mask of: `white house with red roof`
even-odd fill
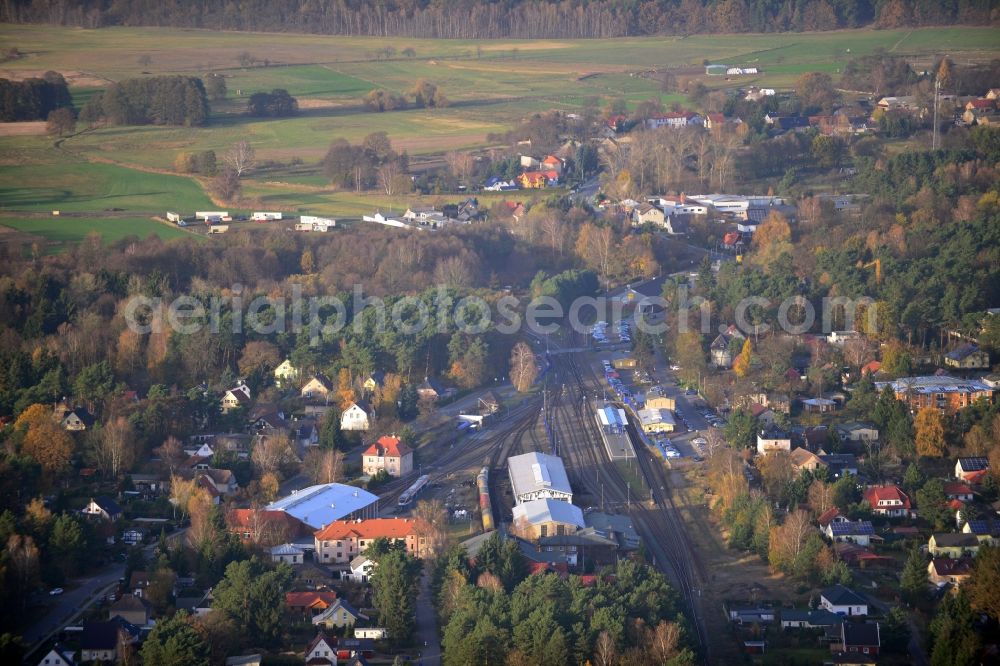
[[[413,471],[413,451],[396,436],[382,436],[363,453],[363,473],[369,475],[376,474],[383,469],[391,476],[399,478],[408,474]]]
[[[871,486],[864,491],[864,498],[870,505],[874,513],[890,517],[905,517],[911,515],[912,505],[909,497],[901,489],[894,485],[888,486]]]

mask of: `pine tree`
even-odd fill
[[[910,552],[901,575],[900,589],[903,597],[909,604],[916,604],[926,598],[927,582],[927,561],[918,548],[914,547]]]

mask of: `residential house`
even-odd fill
[[[396,436],[383,436],[362,453],[363,473],[367,475],[374,475],[383,470],[391,476],[398,478],[413,472],[413,451]]]
[[[642,203],[633,210],[633,225],[640,226],[647,223],[659,226],[664,226],[665,222],[665,216],[663,210],[648,203]]]
[[[119,633],[124,631],[124,637],[127,642],[135,644],[139,634],[139,628],[118,617],[104,622],[89,622],[85,623],[79,635],[80,655],[80,662],[116,662],[118,657]]]
[[[808,629],[832,627],[843,623],[843,616],[821,609],[812,610],[808,609],[782,609],[780,615],[782,629],[795,628],[804,628]]]
[[[224,414],[241,407],[249,408],[252,402],[252,397],[250,388],[244,382],[240,382],[238,385],[225,391],[221,400],[221,409]]]
[[[572,490],[561,458],[540,452],[532,452],[508,458],[508,469],[515,505],[538,499],[554,499],[572,503]]]
[[[519,184],[522,189],[541,189],[546,187],[548,180],[543,172],[535,171],[526,171],[519,175],[517,179]]]
[[[969,406],[980,400],[992,401],[995,390],[981,381],[968,380],[946,375],[927,376],[908,377],[886,382],[875,382],[876,390],[881,391],[888,385],[894,393],[897,400],[904,401],[913,412],[926,407],[933,407],[949,414]]]
[[[376,390],[383,387],[385,380],[385,373],[381,371],[377,370],[374,371],[366,377],[362,385],[363,389],[368,393],[372,393]]]
[[[982,111],[995,109],[996,104],[996,100],[991,98],[977,98],[969,101],[964,106],[965,110],[974,111]]]
[[[403,543],[410,554],[420,557],[426,554],[427,542],[423,535],[419,533],[416,521],[412,519],[398,518],[373,518],[365,520],[334,520],[314,533],[315,552],[317,561],[323,564],[349,564],[354,557],[365,552],[368,546],[377,538],[384,538],[391,541]]]
[[[962,502],[971,502],[974,498],[974,492],[970,486],[963,482],[946,482],[944,485],[944,493],[949,500],[958,500]]]
[[[730,621],[740,624],[760,624],[774,622],[776,618],[774,609],[767,605],[755,604],[732,604],[728,602],[725,605],[725,611]]]
[[[446,388],[440,381],[433,377],[425,377],[424,382],[417,387],[417,393],[420,399],[436,400],[445,398],[452,394],[453,390]]]
[[[879,624],[875,622],[856,623],[852,622],[843,622],[840,627],[840,642],[831,643],[830,649],[834,652],[842,652],[849,655],[858,654],[878,656],[880,648],[880,635]]]
[[[541,163],[541,169],[544,171],[554,171],[561,175],[564,167],[563,160],[553,155],[548,155]]]
[[[518,536],[525,539],[533,540],[543,537],[558,535],[570,535],[585,527],[584,517],[582,510],[571,503],[552,499],[538,499],[519,504],[513,507],[513,528]]]
[[[957,558],[945,557],[935,557],[928,565],[927,569],[929,582],[937,586],[948,584],[958,587],[970,577],[974,564],[974,558],[967,556]]]
[[[77,432],[86,430],[94,425],[96,419],[85,407],[77,407],[72,410],[66,412],[61,421],[61,425],[65,430]]]
[[[150,577],[148,571],[132,571],[128,588],[133,596],[143,597],[150,583]]]
[[[377,563],[374,560],[365,554],[359,554],[350,561],[350,570],[346,575],[347,579],[362,584],[366,583],[370,580],[372,572]]]
[[[38,663],[38,666],[75,666],[76,662],[74,658],[75,652],[67,648],[60,643],[56,643],[43,657]]]
[[[357,610],[352,606],[344,598],[337,598],[328,608],[312,618],[312,623],[317,626],[323,626],[329,629],[335,627],[341,628],[354,626],[359,620],[368,620],[368,617]]]
[[[883,111],[898,110],[903,110],[912,111],[917,109],[916,96],[887,96],[880,99],[877,103],[877,107]]]
[[[698,125],[704,126],[704,121],[702,116],[696,113],[688,111],[681,111],[679,112],[672,112],[659,115],[646,120],[647,127],[650,129],[656,129],[661,127],[680,128]]]
[[[730,350],[732,338],[725,334],[719,334],[713,341],[710,346],[710,353],[712,364],[718,368],[731,368],[733,361],[733,356]]]
[[[955,478],[961,481],[972,483],[977,483],[982,481],[988,472],[990,467],[988,458],[984,456],[975,456],[973,457],[961,457],[957,459],[955,467]]]
[[[123,511],[119,505],[112,499],[106,496],[99,496],[92,499],[81,511],[84,515],[114,522],[123,516]]]
[[[786,394],[774,394],[768,396],[767,402],[767,406],[777,412],[789,415],[791,411],[791,400]]]
[[[305,552],[302,548],[290,543],[284,543],[270,548],[270,554],[272,562],[283,562],[292,565],[302,564],[304,561]]]
[[[931,535],[928,544],[928,552],[934,557],[944,557],[957,558],[967,555],[975,555],[979,550],[980,542],[976,535],[968,533],[936,533]]]
[[[308,399],[318,398],[323,399],[328,398],[334,390],[334,386],[331,380],[322,373],[316,373],[300,390],[301,397]]]
[[[316,589],[330,586],[334,580],[333,576],[328,568],[316,564],[311,561],[308,561],[294,569],[294,585],[298,587],[305,587]]]
[[[337,643],[335,639],[332,640],[327,638],[321,629],[306,648],[304,656],[305,663],[309,666],[337,666],[337,652],[335,648]]]
[[[822,590],[820,598],[820,606],[827,611],[843,616],[868,616],[868,602],[856,593],[845,586],[838,584]]]
[[[864,500],[870,504],[873,513],[889,517],[906,517],[913,516],[911,500],[898,486],[890,485],[888,486],[870,486],[864,492]]]
[[[790,462],[797,475],[805,471],[814,471],[817,469],[826,467],[825,463],[815,454],[805,448],[800,447],[792,450],[789,456]]]
[[[337,596],[335,592],[327,590],[308,590],[310,591],[285,592],[285,607],[289,612],[308,616],[315,616],[326,610],[337,601]]]
[[[808,398],[801,401],[805,413],[829,413],[835,411],[837,407],[837,403],[832,400],[824,398]]]
[[[851,454],[828,454],[822,451],[819,454],[820,459],[826,464],[832,478],[838,479],[847,474],[858,476],[857,458]]]
[[[109,619],[120,617],[130,624],[140,627],[148,626],[152,617],[152,609],[149,603],[139,596],[125,594],[109,608]]]
[[[870,424],[855,422],[848,422],[836,426],[837,433],[843,441],[858,442],[865,442],[878,440],[879,432],[876,426]]]
[[[762,454],[776,450],[791,451],[791,439],[789,435],[781,430],[773,428],[769,430],[761,430],[757,436],[757,453]]]
[[[963,533],[975,535],[980,544],[987,544],[995,547],[1000,545],[1000,520],[991,519],[977,519],[969,520],[962,528]]]
[[[951,367],[961,369],[985,369],[990,367],[990,361],[989,354],[973,344],[965,344],[947,353],[944,358],[945,365]]]
[[[688,214],[674,212],[665,218],[664,228],[667,233],[671,235],[685,235],[690,231],[691,219],[692,215]]]
[[[869,546],[871,537],[874,533],[873,527],[870,521],[844,521],[842,522],[832,522],[827,525],[824,531],[825,535],[834,542],[845,542],[857,544],[863,546]]]
[[[273,372],[274,378],[279,387],[296,382],[300,375],[300,370],[293,365],[290,359],[285,359],[282,363],[277,366]]]
[[[341,430],[352,431],[365,431],[370,428],[375,416],[374,411],[366,401],[358,399],[342,412],[340,422],[340,426]]]
[[[836,522],[840,523],[849,522],[849,519],[841,513],[840,509],[836,507],[832,507],[824,512],[817,518],[817,522],[822,531],[826,532],[826,527],[832,523]]]

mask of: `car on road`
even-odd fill
[[[673,364],[669,366],[669,367],[671,371],[678,371],[682,368],[679,365]]]
[[[693,389],[687,389],[685,393],[685,395],[691,396],[696,395],[697,395],[697,391]]]
[[[49,595],[52,596],[56,596],[61,595],[64,593],[64,589],[60,587],[58,587],[49,591]]]

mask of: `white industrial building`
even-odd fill
[[[572,503],[572,490],[562,461],[559,457],[537,452],[534,452],[508,458],[508,469],[516,505],[539,499],[553,499]]]

